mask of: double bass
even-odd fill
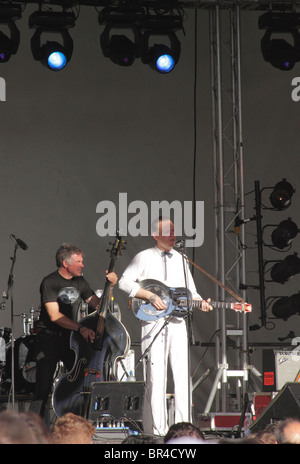
[[[93,343],[87,341],[77,332],[72,332],[70,339],[70,347],[75,353],[75,360],[72,369],[59,379],[54,387],[52,398],[53,408],[58,417],[70,412],[84,417],[87,409],[91,383],[96,382],[116,380],[118,360],[119,361],[126,356],[130,347],[130,338],[128,333],[123,324],[114,317],[109,310],[111,295],[111,283],[106,280],[99,308],[84,318],[80,320],[80,324],[95,331],[95,339]],[[123,239],[117,234],[110,251],[110,263],[108,273],[113,272],[116,259],[121,252],[123,247]]]

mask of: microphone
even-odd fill
[[[185,242],[185,240],[181,239],[183,240],[179,240],[175,241],[174,246],[176,248],[180,248],[180,249],[184,248]]]
[[[23,250],[27,250],[28,248],[28,246],[20,239],[15,237],[15,235],[11,234],[11,237],[13,237],[17,243]]]

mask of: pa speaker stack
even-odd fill
[[[279,391],[273,399],[265,408],[260,416],[253,422],[249,428],[252,433],[255,433],[259,431],[264,429],[268,424],[280,421],[288,418],[292,418],[300,420],[300,383],[290,382],[285,384],[283,388]]]

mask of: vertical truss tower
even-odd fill
[[[210,23],[211,79],[213,127],[214,191],[214,198],[216,237],[215,248],[216,264],[216,277],[223,285],[238,294],[245,300],[244,290],[240,291],[240,284],[245,282],[245,272],[244,227],[237,233],[235,228],[236,220],[244,218],[243,152],[241,94],[240,43],[240,9],[238,4],[231,4],[226,8],[221,9],[216,3],[209,11]],[[247,389],[248,377],[247,352],[248,347],[247,334],[247,314],[221,309],[216,316],[216,327],[218,334],[216,341],[216,355],[217,373],[211,393],[206,406],[205,413],[209,412],[214,399],[216,411],[229,411],[229,394],[241,407],[241,401]],[[230,294],[222,287],[216,286],[216,299],[222,301],[231,301]]]

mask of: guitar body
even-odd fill
[[[70,342],[71,349],[75,350],[75,361],[72,370],[64,375],[58,380],[54,390],[52,399],[55,412],[59,417],[68,412],[83,416],[85,415],[89,397],[90,386],[92,382],[96,382],[115,380],[118,360],[126,356],[130,346],[130,338],[124,326],[108,311],[105,320],[105,325],[100,347],[96,339],[94,343],[86,342],[80,334],[76,332],[72,332]],[[80,321],[82,325],[96,331],[99,315],[96,311]]]
[[[140,320],[148,322],[172,315],[178,317],[185,317],[188,313],[188,308],[201,307],[201,300],[192,299],[192,295],[189,289],[183,287],[178,288],[168,287],[159,281],[152,279],[147,279],[140,282],[141,288],[146,289],[159,296],[166,308],[165,310],[158,310],[147,300],[137,298],[133,298],[131,302],[131,307],[134,314]],[[232,309],[239,312],[251,312],[253,307],[249,304],[244,302],[225,302],[211,301],[210,305],[215,308],[219,308]]]
[[[187,314],[186,308],[182,307],[178,303],[182,299],[186,300],[188,293],[188,299],[192,298],[191,292],[185,288],[170,288],[162,283],[153,279],[146,279],[139,283],[141,287],[154,293],[160,297],[166,308],[166,310],[160,311],[156,310],[149,301],[141,299],[135,298],[132,299],[132,311],[137,318],[144,321],[153,321],[162,317],[166,317],[171,314],[174,316],[181,317]]]

